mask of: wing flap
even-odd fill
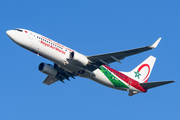
[[[45,80],[43,82],[44,84],[49,85],[53,84],[55,82],[59,80],[55,77],[49,76],[47,76]]]
[[[176,81],[159,81],[157,82],[149,82],[143,83],[139,83],[142,87],[146,89],[150,89],[156,87],[167,84],[168,84]]]

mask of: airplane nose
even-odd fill
[[[13,40],[14,32],[13,30],[9,30],[7,31],[6,32],[6,33],[11,40]]]
[[[9,31],[10,30],[6,31],[6,33],[9,37]]]
[[[9,37],[12,36],[12,30],[8,30],[7,32],[6,30],[6,33]]]

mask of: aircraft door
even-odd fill
[[[29,37],[27,37],[31,40],[33,40],[34,34],[31,32],[29,32]]]
[[[36,36],[32,33],[34,32],[29,31],[28,30],[27,35],[28,40],[25,42],[28,42],[30,46],[29,46],[32,50],[33,41],[34,43],[33,38]]]
[[[70,56],[70,51],[65,48],[64,47],[65,51],[65,57],[64,62],[65,60],[66,64],[69,64]]]
[[[128,85],[129,89],[131,87],[131,83],[132,81],[129,77],[128,80]]]

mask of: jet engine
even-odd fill
[[[78,65],[86,66],[89,62],[88,58],[85,56],[77,52],[71,52],[69,57],[70,59],[71,60],[75,63],[80,64]]]
[[[58,72],[55,68],[54,70],[54,66],[49,64],[44,63],[40,63],[38,69],[42,72],[50,76],[55,76],[59,73]]]

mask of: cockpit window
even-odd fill
[[[19,29],[13,29],[18,31],[20,32],[23,32],[23,30]]]

